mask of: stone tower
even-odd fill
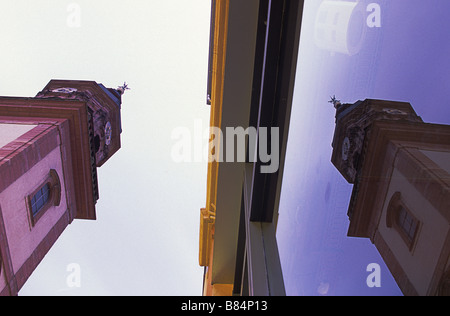
[[[103,165],[120,148],[121,120],[120,114],[122,89],[109,89],[92,81],[52,80],[35,98],[15,97],[0,97],[0,295],[16,295],[31,274],[67,226],[75,219],[96,219],[95,205],[99,197],[99,191],[97,177],[97,168]]]
[[[350,223],[348,236],[370,238],[380,253],[404,295],[450,295],[450,266],[449,262],[450,248],[450,126],[424,123],[409,103],[375,100],[366,100],[350,104],[337,104],[335,136],[332,143],[333,149],[332,162],[346,180],[354,185],[348,212]]]

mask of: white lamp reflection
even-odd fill
[[[334,1],[327,0],[322,2],[318,10],[315,23],[315,32],[314,36],[316,45],[320,48],[335,52],[351,55],[358,53],[363,45],[366,33],[366,24],[364,7],[358,2]]]

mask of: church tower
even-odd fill
[[[120,114],[122,93],[127,89],[126,85],[117,89],[109,89],[102,85],[92,81],[51,80],[35,98],[13,97],[0,97],[0,295],[17,295],[20,289],[66,227],[75,219],[96,220],[95,204],[100,197],[97,176],[97,168],[103,165],[120,148],[121,120]]]
[[[424,123],[409,103],[374,100],[369,99],[351,104],[334,103],[336,108],[336,125],[333,143],[332,162],[346,180],[354,185],[348,212],[350,222],[348,236],[370,238],[383,258],[404,295],[450,295],[450,126]]]

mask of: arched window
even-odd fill
[[[27,198],[27,206],[29,210],[30,216],[33,227],[36,223],[49,208],[53,206],[57,206],[60,204],[61,194],[61,185],[60,180],[58,174],[55,169],[51,169],[47,177],[36,190],[33,191]]]
[[[392,197],[388,205],[386,221],[387,227],[396,229],[400,235],[407,245],[410,250],[412,250],[417,238],[420,224],[418,220],[408,208],[402,199],[401,192],[396,192]]]

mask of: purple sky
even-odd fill
[[[427,122],[433,123],[450,124],[450,80],[448,74],[450,67],[450,33],[447,16],[450,11],[450,2],[446,0],[434,0],[427,2],[417,0],[373,1],[361,1],[363,6],[373,3],[379,4],[381,11],[381,28],[367,28],[366,38],[358,54],[350,56],[321,49],[316,46],[313,39],[315,16],[321,1],[306,1],[297,75],[283,185],[277,234],[287,295],[402,295],[376,249],[369,240],[346,237],[349,222],[346,214],[352,188],[337,171],[331,163],[331,145],[334,129],[334,109],[328,102],[329,96],[334,94],[344,102],[352,103],[360,99],[371,98],[410,102],[418,114]],[[378,263],[381,267],[381,288],[369,288],[365,282],[370,273],[365,270],[370,263]]]

